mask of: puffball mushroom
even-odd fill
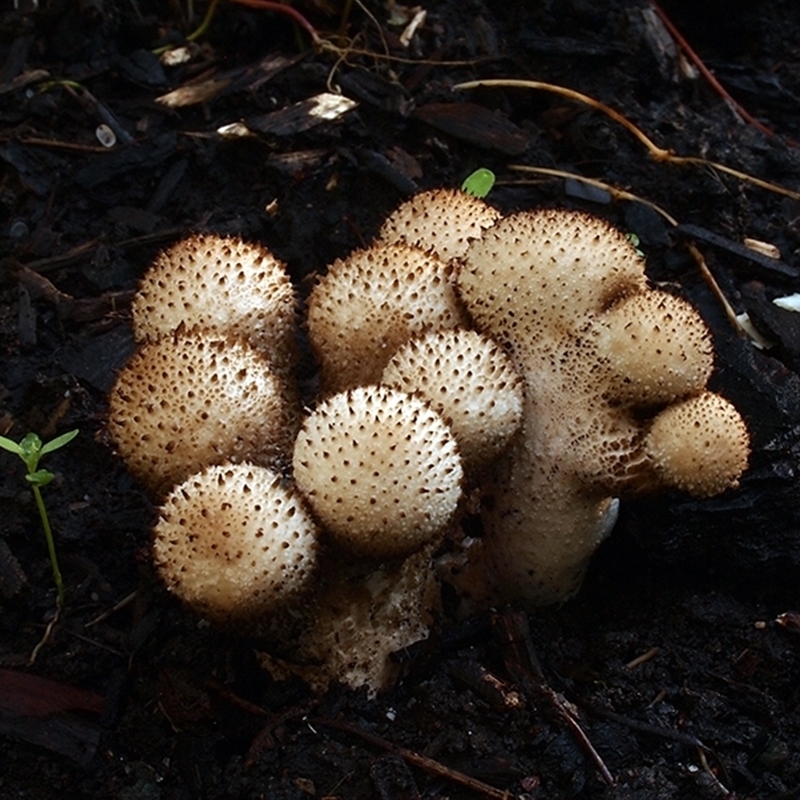
[[[370,385],[339,393],[322,402],[304,421],[296,440],[293,459],[295,481],[330,539],[345,552],[377,561],[406,557],[426,544],[440,540],[460,500],[463,471],[454,436],[441,417],[420,399],[386,387]]]
[[[748,432],[739,414],[729,401],[710,392],[703,393],[668,407],[655,417],[646,436],[645,449],[656,473],[663,483],[701,497],[711,496],[738,485],[738,479],[747,467],[749,448]]]
[[[211,466],[174,487],[163,502],[153,533],[153,556],[157,571],[169,590],[197,613],[219,623],[252,624],[259,616],[283,613],[290,602],[299,603],[315,574],[318,547],[316,527],[299,496],[287,486],[279,475],[267,468],[244,464]]]
[[[466,316],[449,279],[446,265],[437,257],[405,244],[379,245],[353,253],[347,259],[335,261],[314,287],[308,299],[307,324],[311,345],[320,363],[324,391],[331,393],[379,381],[384,367],[395,351],[411,337],[430,331],[456,327],[466,322]]]
[[[410,340],[393,357],[383,371],[381,383],[404,392],[422,397],[447,422],[456,440],[467,471],[472,472],[492,461],[504,448],[521,423],[523,396],[522,381],[508,357],[493,340],[467,328],[435,332]]]
[[[378,242],[391,243],[403,242],[436,254],[446,263],[464,255],[469,244],[476,239],[500,217],[499,212],[481,199],[457,189],[443,188],[419,193],[398,207],[385,221],[378,235]]]
[[[738,454],[744,424],[734,410],[715,438],[683,424],[686,451],[665,446],[657,435],[664,425],[646,419],[668,403],[682,402],[703,391],[712,366],[708,333],[699,317],[682,300],[647,288],[642,259],[625,236],[603,221],[580,212],[539,210],[503,218],[468,248],[458,275],[458,291],[479,328],[506,346],[525,383],[523,426],[494,468],[483,513],[485,531],[483,553],[490,573],[503,598],[534,606],[561,601],[578,590],[590,556],[610,530],[616,515],[616,496],[673,484],[705,495],[734,484],[747,459],[736,455],[726,460],[722,477],[703,483],[677,477],[678,463],[711,464],[703,454],[724,444]]]
[[[713,347],[708,329],[697,311],[686,301],[665,292],[651,290],[626,297],[600,316],[595,327],[595,342],[599,358],[604,361],[609,371],[607,385],[615,400],[636,404],[640,406],[664,404],[701,391],[710,377],[713,366]]]
[[[270,360],[273,367],[280,372],[288,370],[294,361],[296,318],[296,302],[294,290],[284,264],[262,246],[245,242],[237,237],[226,237],[213,234],[194,234],[175,244],[156,258],[142,279],[132,305],[134,334],[137,341],[151,341],[181,329],[202,329],[222,337],[230,335],[248,340],[252,346]]]
[[[142,345],[119,373],[109,396],[108,431],[113,444],[133,475],[153,492],[162,491],[208,465],[229,461],[251,461],[280,468],[289,462],[298,413],[288,402],[283,383],[274,373],[264,358],[244,342],[196,332],[190,335],[162,338]]]

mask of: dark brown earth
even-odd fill
[[[710,169],[655,163],[631,134],[605,116],[552,94],[516,89],[451,90],[459,81],[501,77],[548,81],[591,95],[626,115],[662,147],[713,160],[796,190],[800,188],[800,23],[795,0],[664,2],[674,23],[737,100],[775,133],[772,137],[741,121],[704,79],[673,79],[674,59],[659,60],[643,33],[646,2],[433,2],[409,49],[401,50],[383,2],[325,12],[298,4],[331,44],[351,42],[357,53],[312,52],[307,34],[285,16],[221,2],[193,63],[163,69],[151,51],[199,25],[182,19],[186,3],[86,1],[21,2],[0,17],[0,254],[0,433],[18,439],[31,429],[46,439],[77,427],[81,435],[46,463],[58,476],[45,490],[66,583],[67,608],[32,666],[28,661],[56,607],[50,567],[32,496],[14,457],[0,454],[0,798],[188,798],[476,798],[485,797],[658,799],[800,797],[800,623],[800,485],[800,318],[768,301],[797,291],[800,272],[800,202]],[[247,643],[227,638],[179,607],[155,582],[147,557],[152,506],[104,443],[105,392],[132,348],[126,301],[153,254],[185,232],[204,229],[264,242],[288,263],[298,282],[372,237],[384,215],[414,189],[458,184],[478,166],[493,169],[500,180],[488,199],[503,210],[549,205],[586,208],[639,235],[653,281],[667,282],[696,302],[714,333],[719,355],[714,387],[740,407],[754,438],[752,465],[739,490],[703,503],[672,495],[625,505],[619,526],[597,556],[577,599],[529,617],[530,639],[544,674],[532,676],[507,626],[520,620],[509,611],[456,624],[446,618],[429,644],[403,656],[408,673],[394,690],[374,700],[340,688],[314,699],[300,683],[274,683],[258,669]],[[563,169],[619,186],[663,208],[685,227],[677,231],[646,205],[577,193],[578,184],[515,172],[513,163]],[[746,310],[776,346],[763,352],[735,334],[685,246],[695,241],[737,313]],[[359,104],[340,118],[303,129],[308,116],[266,116],[325,91],[329,84]],[[155,99],[193,78],[222,78],[229,83],[206,102],[168,110]],[[732,247],[748,236],[778,246],[782,260],[759,259]],[[106,152],[94,133],[110,112],[119,144]],[[215,131],[242,119],[257,133],[250,138],[224,139]],[[563,713],[567,702],[599,758],[592,760]],[[444,768],[483,782],[468,789]],[[489,694],[486,672],[506,683]],[[363,733],[404,749],[386,749]]]

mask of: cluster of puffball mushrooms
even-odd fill
[[[262,246],[213,235],[191,235],[156,258],[142,281],[132,309],[137,351],[118,376],[109,401],[109,437],[130,471],[160,503],[152,544],[155,567],[169,590],[197,613],[256,642],[264,667],[277,677],[296,673],[320,690],[332,680],[377,691],[390,685],[398,672],[392,654],[427,636],[439,610],[441,582],[451,583],[465,613],[507,601],[529,608],[563,601],[578,590],[589,558],[614,525],[620,498],[669,487],[706,497],[736,486],[749,458],[748,433],[735,407],[706,388],[714,364],[710,334],[698,313],[680,297],[648,286],[642,257],[624,235],[603,220],[575,211],[537,210],[502,216],[485,202],[455,189],[418,194],[390,215],[372,246],[331,264],[310,292],[303,323],[320,368],[319,393],[304,410],[296,381],[298,302],[285,266]],[[469,511],[481,513],[483,534],[472,538],[460,531],[459,520]]]

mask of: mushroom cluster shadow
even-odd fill
[[[748,463],[747,426],[731,403],[706,389],[714,366],[710,335],[701,317],[684,299],[647,285],[643,259],[624,235],[602,220],[576,211],[534,210],[503,217],[484,201],[455,190],[435,190],[414,197],[389,217],[372,245],[332,264],[311,291],[302,323],[286,268],[262,246],[210,235],[191,236],[160,255],[146,273],[132,309],[138,350],[118,375],[109,399],[108,434],[131,472],[161,504],[153,535],[154,565],[169,590],[194,611],[253,640],[272,675],[298,674],[320,691],[335,681],[376,691],[391,686],[399,671],[391,654],[427,637],[439,612],[442,582],[455,588],[463,614],[509,600],[528,608],[564,601],[579,589],[589,558],[613,527],[620,498],[673,487],[702,498],[735,488]],[[297,324],[304,324],[320,370],[320,394],[303,413],[294,371]],[[467,538],[459,529],[464,514],[479,512],[484,535]]]

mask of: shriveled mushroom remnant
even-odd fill
[[[323,390],[330,393],[379,381],[384,367],[395,351],[411,337],[428,331],[455,327],[466,322],[466,317],[449,279],[446,265],[437,257],[405,244],[379,245],[353,253],[346,259],[334,262],[312,291],[309,298],[307,319],[310,341],[321,366]]]
[[[521,423],[523,398],[522,381],[505,352],[493,341],[473,330],[457,329],[430,333],[418,339],[412,339],[397,352],[383,371],[381,383],[420,397],[442,416],[449,426],[456,440],[466,469],[472,473],[495,459],[507,444]]]
[[[226,237],[213,234],[195,234],[180,241],[156,257],[142,280],[132,305],[134,334],[137,341],[151,341],[180,329],[189,330],[197,328],[222,336],[233,335],[245,339],[266,357],[277,372],[284,372],[293,364],[296,332],[296,303],[294,290],[284,264],[262,246],[245,242],[236,237]]]
[[[337,682],[355,688],[365,686],[372,693],[392,687],[400,672],[400,666],[391,656],[428,637],[436,615],[440,609],[439,587],[432,568],[432,546],[427,546],[409,557],[380,564],[360,563],[337,548],[323,555],[319,568],[320,580],[305,605],[307,613],[289,648],[283,641],[279,650],[289,651],[286,659],[264,651],[260,653],[262,665],[277,679],[298,675],[317,691],[323,691],[332,683]]]
[[[248,464],[212,466],[176,486],[165,499],[154,529],[153,555],[156,568],[168,589],[196,612],[217,622],[251,626],[262,615],[295,614],[291,604],[298,604],[307,592],[315,575],[318,548],[316,528],[302,501],[295,492],[285,486],[281,477],[269,469]]]
[[[264,358],[245,342],[196,332],[190,335],[161,338],[141,346],[118,375],[109,397],[108,431],[113,444],[133,475],[152,491],[162,491],[210,464],[247,460],[279,467],[290,461],[296,410],[289,405],[283,385]]]
[[[468,249],[458,279],[461,295],[479,328],[507,346],[526,387],[523,427],[497,465],[484,515],[484,556],[495,583],[505,597],[533,606],[559,601],[577,591],[589,557],[613,525],[616,495],[672,485],[704,495],[734,486],[746,464],[749,444],[743,422],[730,405],[707,407],[703,425],[716,433],[711,437],[684,423],[685,451],[679,456],[661,444],[659,416],[668,413],[670,405],[703,392],[712,365],[708,334],[699,317],[682,300],[647,288],[641,258],[623,235],[600,220],[578,212],[534,211],[502,219]],[[669,471],[679,458],[683,467],[717,471],[703,481]],[[701,455],[713,449],[727,453],[715,460]]]
[[[490,227],[500,216],[498,211],[482,200],[457,189],[443,188],[419,193],[398,207],[383,224],[378,236],[378,242],[383,243],[403,242],[437,254],[443,261],[448,262],[463,256],[471,242],[481,237],[484,230]]]

